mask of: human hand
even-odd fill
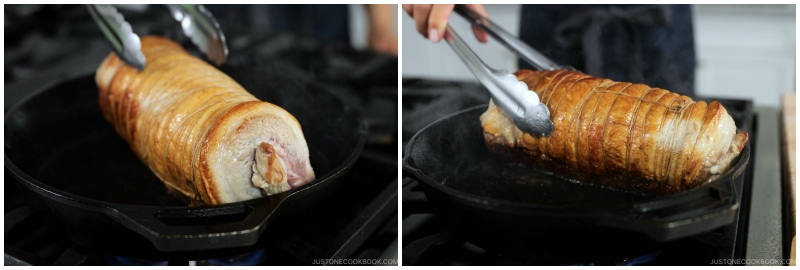
[[[402,7],[411,18],[415,19],[416,28],[418,32],[433,42],[438,43],[442,39],[451,13],[455,5],[451,4],[438,4],[434,5],[428,4],[403,4]],[[472,30],[477,40],[482,43],[488,42],[488,34],[479,28],[473,25]],[[466,4],[465,6],[488,18],[488,15],[483,5],[479,4]]]
[[[398,52],[398,38],[396,32],[378,31],[370,31],[368,39],[368,47],[373,51],[380,53],[392,55],[397,56]]]
[[[372,5],[366,5],[370,24],[368,36],[368,47],[375,52],[393,55],[397,56],[398,52],[398,39],[396,29],[396,10],[391,5],[379,4]]]

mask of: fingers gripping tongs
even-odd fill
[[[477,78],[490,92],[494,102],[503,113],[522,131],[537,137],[550,136],[554,130],[553,123],[550,119],[550,113],[546,105],[540,102],[537,95],[522,83],[517,81],[515,76],[506,71],[493,69],[484,63],[464,42],[449,25],[444,37],[446,41]],[[472,24],[477,26],[499,41],[512,51],[538,69],[543,70],[563,69],[540,53],[484,17],[461,5],[457,5],[454,11],[466,19]]]
[[[207,57],[217,65],[224,63],[227,57],[228,51],[224,36],[217,21],[203,5],[194,5],[182,4],[180,5],[165,5],[173,18],[180,23],[184,33]],[[131,26],[113,5],[103,4],[86,6],[95,21],[111,44],[114,51],[124,62],[140,70],[144,68],[146,59],[142,53],[139,36],[133,33]]]

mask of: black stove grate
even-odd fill
[[[302,213],[293,213],[268,225],[260,241],[256,245],[234,251],[220,251],[186,254],[175,254],[163,253],[161,258],[131,258],[89,249],[74,243],[54,224],[49,224],[46,213],[31,206],[14,190],[21,187],[6,185],[6,200],[5,265],[236,265],[309,265],[322,259],[377,258],[397,237],[396,225],[397,181],[393,174],[396,163],[367,156],[359,159],[348,175],[348,180],[343,182],[342,193],[335,195],[336,204],[331,204]],[[390,181],[375,181],[386,178]],[[375,195],[364,197],[364,193]]]

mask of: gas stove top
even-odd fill
[[[752,219],[752,215],[760,215],[761,211],[754,208],[765,203],[780,202],[780,196],[769,195],[763,187],[759,187],[756,180],[770,178],[764,175],[764,169],[757,169],[760,148],[764,143],[760,136],[775,136],[758,125],[770,124],[770,118],[758,117],[763,110],[754,108],[751,100],[724,99],[716,98],[724,105],[736,122],[738,128],[750,133],[754,155],[747,167],[741,181],[736,183],[740,204],[736,219],[728,225],[703,233],[664,243],[660,243],[647,239],[638,242],[637,246],[616,248],[611,242],[615,241],[613,236],[606,237],[603,243],[592,243],[566,235],[542,235],[525,243],[503,239],[488,239],[476,234],[472,224],[458,212],[446,211],[429,201],[419,180],[410,173],[402,172],[403,222],[403,265],[722,265],[785,264],[781,253],[774,254],[776,246],[780,248],[782,244],[765,243],[754,241],[766,233],[781,233],[781,219],[769,220]],[[414,134],[432,122],[445,116],[488,102],[489,96],[478,83],[416,78],[403,78],[403,122],[402,129],[403,149]],[[765,259],[763,254],[773,254]]]
[[[397,58],[354,49],[340,44],[323,43],[285,33],[264,33],[235,18],[218,18],[228,39],[230,54],[225,66],[250,67],[256,70],[280,70],[287,80],[310,80],[322,85],[362,112],[368,127],[367,143],[355,164],[343,178],[336,194],[331,197],[335,204],[326,204],[303,213],[288,212],[280,219],[268,224],[257,244],[248,247],[201,252],[179,253],[150,252],[156,255],[147,258],[133,257],[85,247],[72,241],[59,225],[48,222],[48,214],[25,197],[9,172],[5,170],[5,265],[301,265],[324,264],[397,264],[397,113]],[[5,82],[5,111],[26,96],[63,81],[92,74],[102,60],[111,50],[83,6],[35,5],[6,8],[6,34],[12,41],[6,43]],[[172,38],[188,48],[193,47],[166,13],[152,12],[126,13],[137,34],[156,34]],[[190,53],[200,54],[190,48]]]
[[[303,213],[290,213],[267,225],[258,243],[250,247],[204,252],[178,253],[157,253],[148,258],[137,258],[84,247],[72,241],[59,226],[48,220],[48,214],[30,203],[20,195],[19,187],[11,181],[5,182],[5,265],[293,265],[336,264],[336,259],[346,259],[348,263],[385,264],[395,259],[397,232],[397,181],[393,172],[396,165],[377,151],[367,149],[350,172],[340,188],[345,192],[336,194],[336,204],[327,204]],[[7,180],[13,176],[6,173]]]

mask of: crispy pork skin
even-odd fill
[[[135,154],[159,177],[172,192],[189,198],[195,205],[204,204],[209,205],[241,201],[283,192],[315,180],[315,174],[310,164],[308,147],[299,123],[293,116],[281,107],[259,100],[225,74],[203,61],[190,55],[177,43],[163,38],[150,36],[141,39],[142,51],[146,58],[146,67],[141,71],[124,64],[113,52],[104,60],[96,72],[96,81],[99,88],[99,105],[104,116],[130,145]]]
[[[514,74],[535,91],[550,110],[555,129],[551,136],[538,138],[522,132],[491,102],[488,109],[480,118],[487,146],[492,150],[545,167],[564,176],[581,182],[644,194],[670,194],[687,190],[713,180],[726,171],[745,146],[749,135],[745,132],[738,132],[733,119],[719,102],[696,101],[663,89],[593,77],[576,71],[542,71],[520,70]]]

